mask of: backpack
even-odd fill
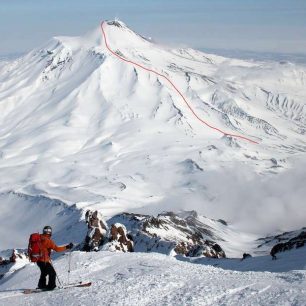
[[[34,233],[30,235],[28,249],[28,255],[30,259],[31,262],[36,262],[42,259],[41,242],[41,238],[39,233]]]

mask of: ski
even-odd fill
[[[64,285],[65,286],[58,287],[52,290],[42,289],[26,289],[22,292],[25,294],[39,293],[46,292],[58,291],[59,290],[71,288],[76,287],[90,287],[92,283],[90,282],[85,283],[79,282],[81,283],[76,283]]]
[[[82,283],[84,282],[79,282],[77,283],[73,283],[62,286],[64,287],[59,287],[59,289],[64,289],[72,287],[87,287],[91,286],[92,282]]]

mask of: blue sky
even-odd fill
[[[0,0],[0,55],[23,52],[38,46],[52,36],[61,35],[80,35],[98,26],[101,20],[119,18],[135,31],[146,36],[150,36],[157,41],[171,45],[186,46],[201,49],[223,49],[246,50],[264,52],[291,53],[299,53],[306,54],[306,0],[183,0],[82,0]]]

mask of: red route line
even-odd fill
[[[220,129],[213,126],[209,124],[205,121],[199,117],[187,101],[183,95],[170,79],[164,75],[163,75],[158,72],[148,68],[130,60],[128,60],[122,57],[112,50],[109,46],[107,41],[105,32],[103,26],[105,22],[106,21],[102,21],[101,24],[101,28],[106,48],[115,56],[121,60],[123,61],[139,67],[145,70],[153,73],[163,78],[170,83],[175,90],[181,97],[188,107],[192,113],[200,122],[204,124],[210,128],[219,132],[226,136],[230,136],[248,141],[255,144],[259,143],[255,141],[244,136],[229,133],[225,132]]]

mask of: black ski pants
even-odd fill
[[[43,289],[48,289],[52,290],[53,289],[56,287],[56,273],[52,265],[48,262],[44,262],[38,261],[37,264],[40,269],[41,273],[40,278],[38,284],[38,288]],[[46,278],[48,275],[48,285],[46,282]]]

